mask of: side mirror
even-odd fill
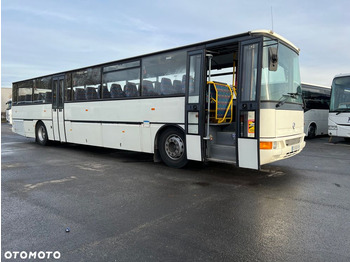
[[[269,55],[269,71],[277,71],[278,63],[278,48],[276,47],[269,47],[269,53],[268,51]]]

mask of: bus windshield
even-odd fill
[[[302,104],[301,87],[299,67],[299,59],[298,54],[286,46],[268,38],[264,38],[263,57],[263,61],[261,83],[261,101],[275,101],[279,102],[279,107],[283,103],[293,103]],[[278,66],[276,71],[269,71],[269,48],[271,47],[278,48]]]
[[[346,76],[348,77],[339,77],[334,79],[332,85],[331,97],[330,110],[332,112],[350,112],[350,76]]]

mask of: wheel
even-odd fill
[[[45,125],[41,122],[37,124],[36,131],[36,142],[39,144],[44,146],[48,144],[48,138],[47,131]]]
[[[177,168],[181,168],[185,166],[188,162],[186,152],[186,148],[184,134],[183,132],[176,128],[169,128],[160,135],[159,142],[158,146],[160,155],[163,162],[167,165],[171,167]]]
[[[316,126],[314,125],[310,125],[308,131],[308,138],[314,138],[316,135]]]

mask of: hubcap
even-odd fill
[[[45,128],[42,126],[40,126],[38,130],[38,137],[40,141],[44,141],[46,137],[46,135]]]
[[[177,135],[173,134],[169,136],[168,136],[165,143],[165,151],[166,153],[169,157],[170,158],[174,160],[178,160],[183,155],[185,146],[183,140]]]

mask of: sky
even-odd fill
[[[350,0],[293,0],[252,0],[248,1],[226,0],[170,0],[113,0],[1,0],[1,87],[11,87],[13,82],[26,79],[149,53],[259,29],[271,29],[289,40],[300,48],[301,82],[330,86],[334,75],[342,73],[350,73]]]

